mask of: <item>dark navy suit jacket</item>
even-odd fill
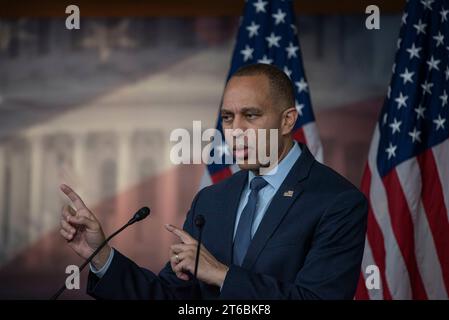
[[[202,189],[194,198],[184,224],[184,229],[195,238],[199,236],[193,222],[196,215],[203,214],[206,221],[202,237],[204,245],[216,259],[230,267],[221,289],[201,282],[178,280],[169,263],[157,275],[140,267],[117,251],[107,271],[101,279],[90,272],[87,291],[90,295],[99,299],[352,299],[357,285],[364,247],[367,215],[367,201],[363,194],[344,178],[329,168],[315,160],[306,146],[300,145],[302,152],[271,202],[253,238],[242,266],[232,265],[233,233],[237,209],[242,191],[248,179],[248,172],[242,170],[222,182]],[[283,193],[293,191],[290,195]]]

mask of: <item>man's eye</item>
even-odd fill
[[[254,119],[258,116],[255,114],[246,114],[246,118],[249,119]]]
[[[227,122],[231,121],[232,119],[233,118],[229,115],[222,115],[222,121]]]

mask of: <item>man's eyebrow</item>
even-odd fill
[[[251,106],[249,107],[244,107],[239,111],[242,113],[252,112],[255,113],[260,113],[262,112],[261,108],[257,107],[253,107]]]
[[[239,110],[239,113],[246,113],[250,112],[255,113],[262,113],[263,110],[259,107],[251,106],[247,106],[249,107],[244,107]],[[228,109],[223,108],[222,107],[220,111],[222,115],[223,114],[234,114],[234,112]]]

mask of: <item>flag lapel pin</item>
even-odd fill
[[[284,192],[283,196],[286,197],[292,197],[294,192],[291,190]]]

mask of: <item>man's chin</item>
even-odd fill
[[[261,167],[260,166],[259,164],[252,164],[245,162],[241,162],[243,163],[237,162],[238,165],[241,170],[257,170]]]

